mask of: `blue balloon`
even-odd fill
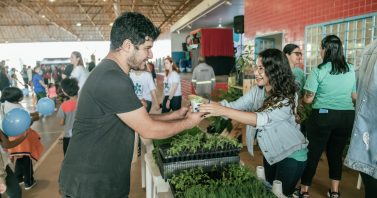
[[[5,116],[2,122],[2,126],[5,134],[8,136],[17,136],[21,134],[27,130],[30,126],[31,122],[31,119],[29,113],[25,110],[21,108],[15,108],[8,112]]]
[[[26,88],[22,89],[22,91],[24,96],[28,96],[29,94],[29,90]]]
[[[46,116],[52,115],[54,111],[55,105],[54,101],[48,98],[49,97],[43,97],[45,98],[41,98],[37,103],[37,111],[43,115]]]

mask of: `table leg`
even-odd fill
[[[146,186],[146,171],[145,156],[145,147],[142,143],[141,153],[142,157],[141,155],[141,170],[142,184],[142,188],[145,188]]]
[[[153,196],[153,185],[152,176],[148,168],[146,168],[146,198],[152,198]]]

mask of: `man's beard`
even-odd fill
[[[136,70],[136,71],[141,70],[141,65],[144,64],[145,61],[138,62],[137,60],[136,53],[134,53],[127,61],[127,63],[130,67],[131,69]]]

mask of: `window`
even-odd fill
[[[359,67],[361,63],[362,55],[363,51],[367,45],[377,38],[377,13],[375,13],[370,15],[357,17],[352,18],[335,22],[313,25],[307,26],[305,29],[305,70],[306,74],[310,73],[312,68],[315,67],[322,62],[319,52],[321,40],[327,35],[333,34],[338,36],[342,40],[344,51],[345,57],[347,62]]]

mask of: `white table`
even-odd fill
[[[152,153],[153,149],[154,149],[152,140],[151,139],[147,139],[140,137],[141,141],[141,166],[142,184],[142,188],[146,188],[146,172],[145,155],[147,153]]]
[[[146,169],[146,197],[149,198],[156,198],[158,197],[158,193],[166,192],[171,194],[169,185],[162,177],[159,169],[153,158],[153,156],[151,152],[147,152],[144,157],[145,161]],[[165,194],[164,197],[166,197]]]

